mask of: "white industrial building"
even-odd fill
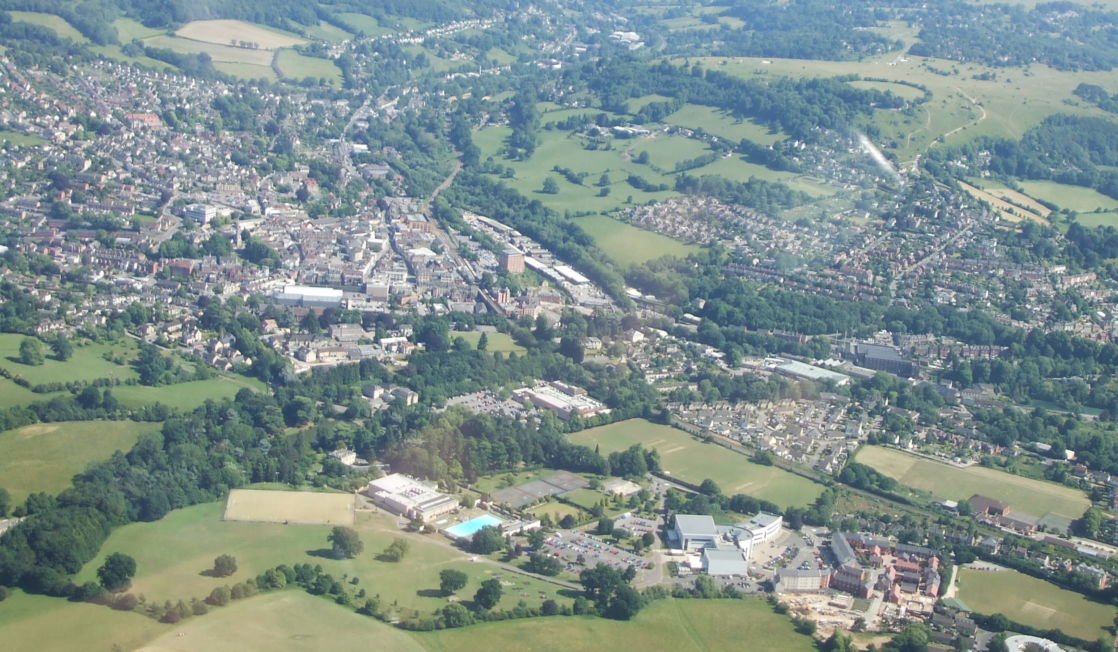
[[[343,297],[342,290],[332,288],[289,284],[284,286],[283,290],[275,293],[273,297],[276,302],[286,305],[327,308],[328,307],[340,307]]]
[[[459,505],[455,497],[444,494],[425,484],[408,476],[397,473],[380,478],[369,483],[365,492],[379,506],[395,514],[428,522],[438,517],[456,510]]]
[[[709,575],[720,576],[738,575],[743,576],[748,575],[748,566],[747,555],[738,549],[719,549],[709,548],[702,551],[702,570]]]
[[[216,217],[217,210],[214,206],[205,204],[191,204],[185,207],[183,214],[185,218],[192,220],[200,224],[207,224]]]
[[[743,529],[748,530],[752,536],[752,544],[756,546],[772,540],[779,534],[783,523],[782,516],[763,512],[760,512],[742,525]]]

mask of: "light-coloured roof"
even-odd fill
[[[717,528],[712,517],[708,515],[692,515],[676,514],[676,528],[685,536],[708,536],[713,537],[717,535]]]

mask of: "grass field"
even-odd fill
[[[1044,224],[1048,223],[1047,216],[1050,211],[1027,196],[1007,188],[998,188],[992,187],[982,188],[960,181],[960,186],[975,198],[986,202],[997,211],[1002,218],[1012,222],[1017,222],[1027,219],[1033,220]]]
[[[1023,190],[1029,195],[1056,205],[1062,208],[1078,211],[1092,211],[1100,208],[1107,210],[1118,209],[1118,200],[1105,195],[1089,188],[1058,183],[1051,181],[1024,180],[1019,182]]]
[[[622,265],[636,265],[668,255],[684,257],[701,249],[697,246],[684,244],[666,236],[636,227],[603,215],[593,215],[573,219],[611,259]]]
[[[632,621],[624,622],[585,617],[546,618],[483,624],[463,629],[413,634],[426,649],[447,652],[471,652],[484,649],[502,650],[513,649],[529,652],[584,650],[728,650],[733,649],[797,651],[807,652],[814,649],[812,638],[795,633],[789,619],[775,614],[762,599],[743,600],[660,600],[646,607]]]
[[[87,38],[60,16],[46,13],[23,11],[8,11],[13,22],[25,22],[45,27],[53,31],[62,38],[67,38],[79,43],[88,42]]]
[[[223,44],[195,40],[176,36],[158,35],[144,40],[145,44],[152,47],[169,49],[186,54],[195,54],[204,53],[209,55],[215,63],[230,63],[249,64],[260,67],[270,68],[274,51],[263,49],[251,49],[235,47]]]
[[[961,567],[958,581],[959,589],[958,597],[972,609],[983,614],[1002,613],[1012,620],[1042,629],[1058,628],[1069,634],[1092,641],[1105,634],[1104,628],[1112,625],[1116,610],[1111,606],[1090,601],[1078,593],[1062,589],[1049,583],[1012,570],[998,571],[982,571]]]
[[[675,477],[697,484],[708,478],[716,482],[726,495],[741,493],[773,502],[783,507],[808,505],[823,491],[822,486],[776,467],[753,464],[744,456],[712,443],[706,443],[680,430],[666,426],[653,424],[642,419],[632,419],[600,427],[581,431],[569,435],[571,442],[592,447],[599,445],[602,453],[620,451],[638,443],[647,448],[654,448],[660,453],[662,468]]]
[[[274,70],[269,66],[245,63],[214,61],[213,65],[216,70],[225,74],[245,80],[260,79],[275,81],[279,79]]]
[[[711,107],[692,104],[686,104],[677,111],[666,118],[664,122],[694,129],[701,128],[708,133],[734,141],[745,139],[764,145],[771,145],[785,136],[781,133],[773,131],[766,127],[747,120],[740,120],[733,117],[726,112]]]
[[[351,39],[353,35],[347,31],[329,23],[320,21],[317,26],[306,27],[306,34],[314,39],[330,42],[341,42]]]
[[[1118,227],[1118,211],[1083,213],[1077,215],[1076,221],[1086,227],[1092,227],[1107,226]]]
[[[21,503],[29,493],[43,491],[54,494],[68,487],[73,476],[82,471],[91,463],[109,458],[115,450],[128,451],[143,433],[159,431],[161,424],[124,421],[88,421],[84,422],[61,422],[29,425],[18,429],[0,432],[0,485],[10,491],[14,505]]]
[[[139,385],[122,385],[112,388],[113,395],[124,406],[136,406],[158,402],[175,409],[186,410],[194,409],[208,400],[218,400],[234,397],[243,387],[259,391],[264,391],[264,384],[254,379],[230,374],[217,376],[208,380],[202,380],[155,387]]]
[[[875,446],[865,446],[857,454],[856,461],[867,465],[907,486],[932,493],[936,498],[964,500],[975,494],[980,494],[1006,502],[1014,509],[1040,517],[1052,513],[1072,519],[1079,518],[1091,503],[1082,491],[1053,483],[1026,478],[979,466],[960,468],[892,449]]]
[[[545,514],[550,516],[553,523],[557,523],[565,516],[570,515],[578,519],[582,518],[584,513],[576,507],[555,501],[551,501],[529,508],[528,512],[540,518]]]
[[[518,354],[524,353],[526,349],[515,342],[509,334],[499,333],[487,333],[487,351],[507,353],[514,352]],[[450,334],[452,339],[459,337],[463,338],[471,347],[476,348],[478,342],[482,333],[477,331],[454,331]]]
[[[179,37],[221,45],[229,45],[235,41],[255,42],[260,50],[271,50],[306,43],[306,40],[296,35],[271,28],[267,28],[239,20],[221,19],[217,20],[198,20],[187,23],[175,32]]]
[[[321,650],[363,652],[372,649],[394,652],[422,651],[424,647],[406,632],[372,618],[356,614],[352,609],[342,608],[323,598],[312,596],[298,589],[289,589],[235,602],[226,607],[213,609],[209,614],[184,621],[172,627],[163,627],[167,631],[142,649],[151,652],[169,650],[188,652],[216,652],[266,649],[275,652],[309,652]]]
[[[292,50],[282,50],[276,53],[276,63],[284,77],[299,80],[308,77],[326,79],[329,84],[340,85],[342,77],[340,69],[331,60],[327,59],[306,56]]]
[[[137,21],[129,18],[122,17],[113,21],[113,25],[117,32],[118,38],[121,43],[128,43],[135,39],[143,39],[158,35],[166,32],[164,30],[148,27]]]
[[[165,631],[168,627],[140,614],[123,612],[92,604],[71,602],[60,598],[26,594],[14,589],[12,594],[0,604],[0,635],[4,649],[15,651],[68,652],[75,650],[135,650]]]
[[[100,357],[105,353],[123,354],[129,357],[135,346],[131,341],[123,340],[111,343],[94,343],[82,346],[75,346],[72,357],[63,363],[50,357],[50,351],[46,343],[39,341],[45,357],[44,365],[30,366],[18,362],[20,342],[27,337],[19,334],[4,333],[0,335],[0,367],[35,384],[40,384],[52,382],[89,381],[101,378],[113,378],[124,380],[136,377],[136,373],[129,367],[118,365]]]
[[[354,520],[354,498],[353,494],[241,489],[232,489],[229,494],[223,519],[229,521],[310,524],[352,525]]]
[[[22,132],[9,130],[0,130],[0,142],[9,143],[13,145],[37,145],[46,144],[46,140],[34,134],[27,134]]]
[[[0,409],[47,399],[56,394],[37,394],[5,378],[0,378]]]
[[[374,17],[359,13],[345,12],[338,15],[353,27],[363,32],[367,36],[375,36],[392,33],[394,30],[389,27],[381,26]]]
[[[436,594],[439,571],[451,567],[465,572],[471,580],[460,595],[471,596],[482,580],[495,576],[508,583],[501,606],[509,609],[521,600],[537,606],[545,599],[556,598],[559,586],[508,573],[485,561],[471,562],[469,556],[450,546],[441,535],[406,535],[397,528],[396,519],[385,514],[358,513],[355,525],[364,544],[364,552],[354,559],[338,560],[331,555],[327,538],[332,526],[222,521],[224,502],[214,502],[176,510],[157,522],[129,524],[114,531],[95,558],[78,574],[79,581],[92,580],[107,554],[120,551],[137,559],[137,571],[131,591],[154,600],[203,598],[216,587],[241,581],[279,564],[316,563],[335,576],[359,577],[359,586],[381,596],[384,603],[396,605],[402,616],[415,609],[425,614],[446,604],[447,599]],[[229,578],[215,578],[201,574],[212,567],[215,556],[231,553],[237,560],[238,572]],[[402,563],[391,563],[375,559],[396,537],[406,537],[411,547]]]

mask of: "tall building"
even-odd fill
[[[525,258],[523,253],[513,248],[509,248],[502,251],[500,259],[500,265],[502,269],[512,274],[522,274],[525,270]]]

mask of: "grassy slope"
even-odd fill
[[[744,456],[713,444],[705,443],[678,429],[651,423],[642,419],[634,419],[570,434],[571,442],[592,447],[599,444],[603,453],[623,450],[636,443],[660,451],[662,467],[676,477],[697,484],[709,477],[728,495],[742,493],[774,502],[783,507],[809,505],[822,491],[822,486],[778,468],[753,464]]]
[[[0,484],[11,493],[15,504],[21,503],[29,493],[43,491],[54,494],[69,486],[71,478],[93,462],[109,458],[115,450],[128,451],[143,432],[157,432],[162,424],[125,421],[91,421],[36,424],[13,430],[0,432]]]
[[[12,21],[25,22],[45,27],[55,32],[58,36],[82,43],[88,42],[87,38],[60,16],[47,13],[21,11],[9,11]]]
[[[133,650],[165,631],[166,627],[142,615],[115,611],[105,607],[84,603],[74,603],[58,598],[25,594],[17,590],[6,600],[0,604],[0,635],[5,650],[45,652],[70,652],[74,650]]]
[[[324,78],[330,83],[336,85],[341,84],[341,71],[331,60],[306,56],[292,50],[285,50],[278,51],[276,62],[281,72],[285,77],[300,80],[306,77]]]
[[[92,344],[76,347],[70,360],[63,362],[57,361],[50,357],[49,347],[40,340],[40,345],[45,357],[44,365],[28,366],[18,362],[20,343],[26,336],[17,334],[5,333],[0,335],[0,366],[15,375],[23,377],[33,384],[74,381],[88,381],[100,378],[115,378],[121,380],[135,378],[136,374],[131,368],[113,363],[101,358],[102,354],[109,352],[129,354],[136,348],[133,342],[127,340],[106,344]]]
[[[975,466],[963,469],[891,449],[875,446],[865,446],[859,452],[856,459],[859,463],[866,464],[908,486],[930,492],[938,498],[964,500],[977,493],[1007,502],[1013,508],[1039,517],[1051,512],[1070,518],[1078,518],[1090,504],[1083,492],[1058,484],[1021,477],[993,469]]]
[[[1002,613],[1013,620],[1042,629],[1058,628],[1069,634],[1093,641],[1106,633],[1102,629],[1111,625],[1115,614],[1114,607],[1090,601],[1078,594],[1012,570],[1002,571],[981,571],[963,568],[959,580],[959,597],[971,608],[981,613]]]

